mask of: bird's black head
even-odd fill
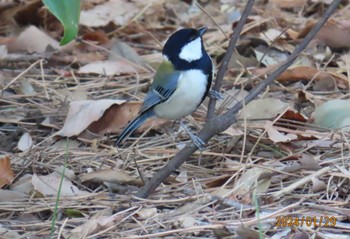
[[[166,43],[163,49],[163,54],[174,66],[176,70],[198,69],[207,68],[209,63],[211,64],[210,58],[206,52],[203,44],[202,37],[208,28],[204,27],[197,29],[187,28],[179,30],[172,34]]]

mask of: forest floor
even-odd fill
[[[146,199],[135,198],[135,193],[178,152],[191,140],[178,123],[152,119],[119,148],[114,145],[119,132],[136,115],[157,68],[162,60],[161,49],[168,36],[181,27],[208,27],[204,43],[216,66],[220,65],[231,35],[242,13],[246,1],[198,1],[201,7],[189,1],[164,1],[89,0],[83,1],[78,39],[65,46],[58,46],[64,28],[38,0],[28,1],[4,1],[0,6],[0,238],[80,238],[276,238],[350,238],[349,130],[350,108],[349,96],[350,82],[350,6],[346,0],[291,67],[260,95],[239,112],[237,123],[210,140],[204,151],[198,151],[163,183]],[[225,98],[217,103],[216,113],[221,114],[245,97],[251,90],[288,57],[297,45],[323,15],[330,1],[322,0],[257,1],[245,25],[226,74],[221,92]],[[186,118],[186,124],[196,133],[205,122],[208,102],[207,98],[194,114]]]

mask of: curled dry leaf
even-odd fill
[[[57,134],[59,135],[68,137],[80,135],[86,129],[95,134],[102,135],[106,133],[119,133],[125,126],[129,122],[136,117],[143,102],[125,102],[125,100],[110,100],[106,99],[104,100],[99,100],[95,101],[89,100],[71,102],[68,114],[63,127]],[[146,121],[138,130],[139,133],[153,125],[159,126],[167,121],[160,119],[154,118]]]
[[[315,193],[322,191],[324,191],[327,187],[327,185],[316,177],[312,177],[311,179],[312,183],[312,191]]]
[[[234,188],[235,191],[237,196],[242,197],[242,202],[246,204],[250,204],[251,202],[250,194],[257,184],[259,180],[260,175],[264,173],[269,173],[270,171],[265,169],[259,168],[250,168],[242,174],[240,178],[236,181]]]
[[[59,49],[59,42],[52,38],[47,34],[37,28],[38,27],[32,26],[30,26],[24,30],[17,38],[14,42],[9,42],[8,47],[9,52],[12,52],[25,51],[29,53],[37,52],[38,53],[42,53],[46,52],[47,48],[50,47],[54,49]]]
[[[23,152],[27,150],[32,146],[33,142],[31,137],[29,133],[28,134],[27,132],[23,134],[19,140],[18,145],[17,144],[18,149],[22,151]]]
[[[110,0],[102,4],[98,5],[92,9],[85,11],[81,11],[80,18],[80,24],[85,26],[92,27],[106,26],[108,23],[112,22],[118,25],[124,25],[129,22],[130,19],[136,15],[140,11],[134,2],[123,0]]]
[[[28,195],[25,194],[20,192],[15,191],[7,190],[0,189],[0,202],[11,202],[22,199],[28,198]]]
[[[11,167],[11,161],[9,157],[7,156],[3,156],[5,157],[0,158],[0,188],[1,188],[6,185],[12,183],[12,182],[14,179],[14,173]]]
[[[91,123],[100,119],[108,108],[115,104],[120,105],[126,101],[122,100],[100,100],[96,101],[88,100],[80,101],[71,102],[68,114],[63,127],[58,133],[58,135],[65,136],[69,137],[78,135],[86,129]]]
[[[96,182],[104,182],[115,183],[133,185],[137,186],[141,186],[144,184],[141,180],[131,176],[122,170],[116,169],[103,169],[105,170],[100,170],[93,172],[81,175],[79,179],[83,182],[89,181]]]
[[[251,101],[249,104],[244,107],[239,117],[239,119],[243,119],[245,118],[250,120],[257,119],[263,120],[264,119],[270,119],[275,117],[279,114],[284,112],[289,106],[289,104],[277,99],[271,98],[265,98],[263,99],[259,99]]]
[[[263,235],[258,231],[247,227],[242,225],[239,225],[235,230],[239,237],[243,239],[254,239],[265,238],[265,236]]]
[[[109,109],[105,111],[104,115],[98,120],[92,123],[88,128],[88,130],[96,134],[114,133],[118,133],[132,120],[137,116],[141,106],[142,106],[142,102],[126,102],[120,105],[112,105]],[[141,132],[147,129],[151,126],[154,128],[156,128],[168,121],[163,119],[155,118],[151,118],[146,121],[140,128],[138,128],[136,132]]]
[[[157,211],[158,210],[154,207],[150,208],[144,208],[138,211],[135,215],[136,215],[138,219],[145,220],[155,216],[158,214]]]
[[[119,40],[116,40],[113,45],[109,55],[108,58],[108,60],[113,61],[121,60],[121,58],[127,59],[128,60],[140,66],[147,67],[146,61],[131,47],[126,43]]]
[[[198,225],[198,223],[196,219],[192,216],[188,215],[183,215],[179,217],[178,221],[180,224],[182,228],[191,228]]]
[[[318,107],[313,114],[314,124],[325,128],[336,129],[341,129],[346,131],[350,131],[350,100],[346,100],[336,99],[335,100],[331,100]]]
[[[275,143],[282,142],[290,142],[290,141],[298,139],[297,135],[295,134],[290,133],[286,134],[280,132],[274,127],[272,122],[270,121],[266,121],[264,125],[264,127],[268,135],[270,140],[271,140]]]
[[[32,184],[32,174],[25,174],[14,183],[10,185],[10,189],[13,191],[14,191],[22,193],[29,195],[33,190],[34,188]]]
[[[90,63],[82,67],[78,70],[78,73],[83,74],[94,74],[110,76],[131,73],[135,73],[137,72],[135,68],[129,63],[123,60],[110,61],[108,60],[106,61],[98,61]]]
[[[32,179],[32,183],[34,187],[34,189],[40,193],[45,196],[57,196],[60,183],[62,175],[56,172],[51,173],[51,174],[43,176],[39,176],[35,174],[33,175]],[[70,181],[65,177],[64,176],[60,193],[61,196],[67,196],[86,195],[90,193],[86,192],[79,189]]]
[[[344,75],[331,72],[326,72],[322,71],[310,66],[295,66],[288,69],[279,76],[277,80],[283,84],[287,84],[303,80],[312,80],[319,81],[330,78],[336,81],[339,88],[345,89],[349,88],[349,84],[347,79]],[[277,66],[271,66],[264,68],[260,68],[253,70],[255,75],[263,75],[268,73]]]
[[[340,49],[349,48],[350,46],[350,21],[348,20],[339,20],[335,18],[332,18],[324,25],[316,36],[316,39],[318,39],[322,41],[328,46],[332,49]],[[302,38],[306,36],[307,34],[312,28],[316,23],[316,21],[314,20],[309,20],[306,24],[305,28],[300,32],[298,38]]]
[[[304,6],[307,2],[307,0],[269,0],[269,2],[277,5],[278,7],[283,8],[289,9],[292,8],[300,8]]]
[[[299,156],[299,161],[304,169],[311,170],[318,170],[322,168],[316,160],[311,156],[306,154],[302,154],[300,158]],[[333,141],[332,143],[334,143]]]
[[[100,216],[90,219],[83,224],[74,228],[74,229],[69,232],[73,234],[71,235],[67,235],[67,238],[73,238],[85,238],[92,234],[97,233],[106,229],[114,225],[118,222],[125,218],[126,216],[130,216],[130,210],[134,209],[135,208],[130,208],[122,212],[119,212],[113,215],[109,216]]]

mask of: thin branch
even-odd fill
[[[255,0],[249,0],[236,27],[232,36],[231,37],[227,50],[219,69],[217,75],[214,86],[213,86],[212,90],[217,91],[219,91],[222,85],[223,79],[226,72],[233,53],[235,49],[236,44],[239,38],[248,17],[254,5]],[[213,97],[211,97],[209,102],[207,115],[207,119],[211,119],[214,116],[215,112],[216,99]]]
[[[315,36],[328,19],[336,9],[339,4],[340,4],[341,0],[334,0],[329,7],[322,18],[317,23],[300,44],[295,49],[285,62],[275,71],[250,92],[248,96],[245,98],[244,102],[248,103],[252,100],[259,94],[290,66],[303,49],[304,50],[309,43]],[[184,148],[178,153],[160,170],[156,173],[150,181],[146,183],[146,185],[137,192],[136,196],[142,198],[148,197],[166,178],[186,161],[198,148],[192,143],[188,143],[185,148]],[[205,142],[206,142],[215,135],[225,130],[236,121],[235,114],[244,106],[242,101],[231,108],[225,113],[218,116],[214,116],[209,120],[206,123],[203,128],[199,133],[199,137]],[[225,53],[229,55],[229,52]]]

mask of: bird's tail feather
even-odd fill
[[[118,138],[116,142],[116,145],[119,146],[119,145],[123,140],[129,136],[136,130],[149,118],[155,115],[153,111],[148,111],[141,114],[128,124],[125,128],[121,133]]]

